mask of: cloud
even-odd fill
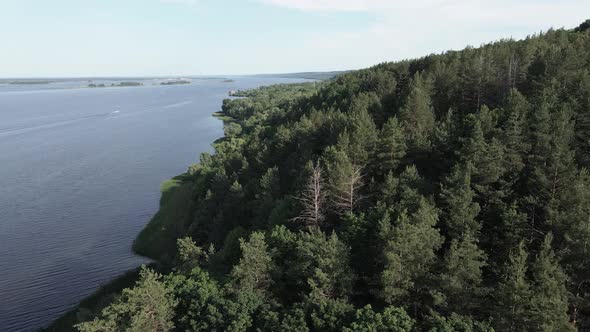
[[[298,59],[311,65],[321,64],[326,68],[360,68],[381,62],[413,58],[433,53],[443,52],[450,49],[461,49],[468,45],[476,46],[502,38],[522,38],[549,28],[573,27],[585,20],[590,8],[590,0],[523,0],[516,2],[512,0],[352,0],[255,0],[265,4],[303,12],[318,13],[326,13],[331,15],[361,13],[370,20],[363,26],[335,31],[317,31],[308,35],[301,46],[301,50],[314,50],[308,57],[305,52]]]
[[[455,1],[443,0],[357,0],[258,0],[259,2],[271,5],[305,11],[321,11],[325,12],[330,11],[353,12],[358,12],[362,11],[366,12],[383,10],[427,8],[440,5],[444,3],[450,3]]]
[[[192,6],[197,4],[198,2],[198,0],[159,0],[164,3],[175,4],[185,5]]]
[[[522,0],[518,1],[508,0],[372,0],[255,0],[260,3],[280,7],[310,12],[364,12],[372,14],[379,18],[400,18],[404,20],[410,19],[415,22],[427,25],[431,22],[443,22],[447,25],[461,24],[462,22],[483,23],[493,23],[497,26],[514,24],[523,25],[539,25],[560,27],[561,22],[567,22],[572,18],[588,12],[590,8],[590,0]]]

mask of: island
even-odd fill
[[[161,82],[160,85],[178,85],[189,84],[192,82],[188,80],[171,80],[169,81]]]
[[[137,86],[141,86],[144,84],[140,82],[126,81],[124,81],[116,84],[111,84],[111,86],[116,87],[124,87]]]
[[[102,83],[97,84],[95,83],[91,83],[86,87],[92,88],[96,88],[115,87],[130,87],[143,86],[143,83],[139,82],[127,81],[117,83],[113,83],[109,85]]]
[[[14,80],[16,81],[12,81],[8,82],[9,84],[16,85],[39,85],[52,83],[52,81],[46,80]]]

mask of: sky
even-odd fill
[[[590,17],[590,0],[293,0],[0,0],[0,77],[167,76],[253,74],[343,70],[365,68],[381,62],[401,60],[468,46],[476,46],[502,38],[521,38],[552,28],[573,28]]]

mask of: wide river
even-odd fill
[[[0,84],[0,331],[33,331],[47,325],[105,283],[125,271],[138,266],[146,260],[133,254],[130,249],[132,241],[158,208],[159,186],[162,181],[185,171],[188,165],[197,161],[199,153],[213,150],[210,144],[223,134],[222,123],[210,115],[218,111],[229,90],[252,88],[263,85],[302,81],[290,79],[241,77],[225,83],[222,79],[194,79],[191,84],[162,86],[157,80],[143,80],[144,86],[137,87],[82,88],[88,81],[73,81],[36,85]]]

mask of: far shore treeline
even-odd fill
[[[140,271],[133,286],[78,311],[76,329],[83,331],[584,331],[590,330],[590,73],[590,20],[572,30],[552,30],[520,40],[502,40],[486,45],[343,73],[327,81],[266,87],[238,93],[243,97],[223,101],[225,137],[215,142],[215,154],[201,154],[200,162],[162,187],[161,210],[135,241],[134,250],[157,260],[158,264]]]

